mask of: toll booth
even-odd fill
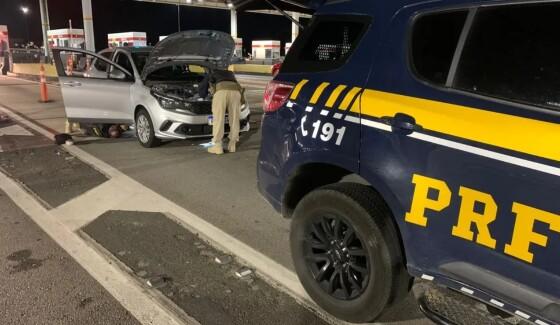
[[[6,74],[10,65],[9,62],[9,47],[10,49],[9,42],[8,29],[6,25],[0,25],[0,74],[4,75],[5,74]]]
[[[252,49],[253,59],[275,59],[280,58],[281,42],[272,40],[264,40],[260,41],[252,41]]]
[[[8,29],[6,25],[0,25],[0,57],[4,56],[5,54],[7,57],[7,53],[9,50],[9,40]]]
[[[244,57],[243,56],[243,39],[241,38],[234,38],[235,44],[234,56],[240,58]]]
[[[50,49],[51,48],[62,47],[85,48],[85,35],[83,29],[73,29],[63,29],[47,30],[47,36]]]
[[[293,44],[292,42],[288,42],[287,44],[286,42],[285,49],[285,55],[287,55],[289,51]]]
[[[145,32],[125,32],[121,33],[114,33],[108,34],[108,47],[115,47],[138,46],[147,46],[147,38]]]

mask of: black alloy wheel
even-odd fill
[[[304,196],[295,208],[291,225],[290,242],[292,256],[297,274],[309,296],[326,311],[345,321],[359,323],[373,321],[377,319],[392,306],[406,297],[411,286],[411,278],[406,271],[403,253],[396,224],[389,208],[380,195],[372,188],[364,185],[352,183],[337,183],[316,189]]]
[[[364,248],[363,242],[358,236],[354,228],[345,221],[342,217],[331,215],[322,217],[311,223],[307,230],[306,243],[306,258],[308,266],[316,280],[326,293],[338,299],[349,300],[358,297],[366,288],[369,280],[370,262]]]

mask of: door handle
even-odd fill
[[[71,87],[78,87],[82,85],[80,82],[75,81],[72,81],[68,82],[64,82],[63,85]]]
[[[391,125],[393,132],[402,133],[407,134],[407,135],[415,131],[421,130],[422,128],[416,121],[414,117],[403,113],[396,113],[394,117],[388,118],[389,125]]]

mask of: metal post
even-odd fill
[[[90,51],[95,51],[94,29],[93,24],[93,16],[92,11],[91,0],[82,0],[82,5],[84,28],[85,39],[86,49]]]
[[[69,47],[73,47],[73,34],[72,21],[70,18],[69,23]]]
[[[298,36],[299,34],[299,25],[294,22],[292,22],[292,41],[293,43]],[[292,16],[294,20],[299,22],[300,14],[298,13],[293,13]]]
[[[42,28],[43,43],[44,49],[44,54],[45,58],[49,58],[50,54],[49,53],[49,43],[47,33],[48,30],[50,30],[50,25],[49,21],[48,8],[47,0],[39,0]]]
[[[238,37],[237,22],[237,13],[235,9],[231,9],[231,35],[233,38],[237,38]]]
[[[182,31],[181,30],[181,25],[180,8],[181,7],[178,3],[177,6],[177,24],[178,32]]]

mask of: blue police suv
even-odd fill
[[[292,219],[291,248],[296,272],[309,295],[328,312],[350,322],[374,321],[413,289],[424,312],[435,321],[455,324],[529,322],[541,325],[560,324],[560,62],[560,1],[374,0],[333,0],[322,3],[288,54],[278,76],[269,84],[265,94],[262,145],[258,160],[258,182],[261,193],[284,216]],[[440,308],[441,302],[458,308]]]

